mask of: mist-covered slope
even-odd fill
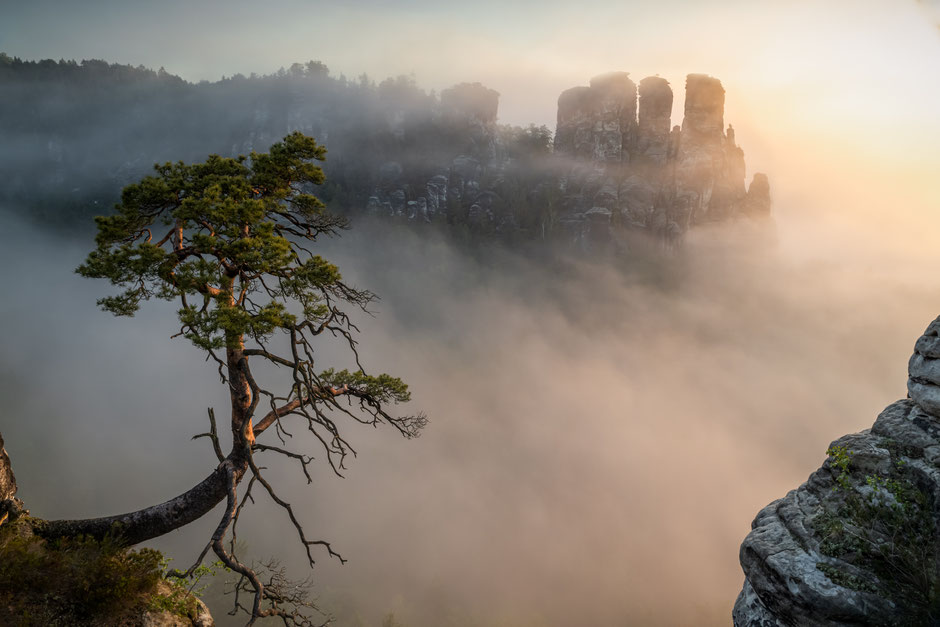
[[[319,602],[345,627],[378,625],[388,611],[408,627],[726,624],[742,578],[736,552],[754,511],[804,478],[825,456],[819,444],[863,426],[857,417],[902,395],[903,385],[890,374],[909,353],[910,338],[936,306],[925,286],[937,280],[920,265],[887,267],[875,274],[840,250],[832,257],[803,258],[741,245],[749,238],[707,230],[694,230],[682,252],[626,273],[581,259],[553,260],[520,254],[507,246],[458,247],[448,238],[356,220],[351,230],[316,251],[337,265],[351,284],[380,294],[374,318],[362,317],[360,352],[369,366],[403,377],[431,422],[420,439],[405,443],[388,430],[356,429],[348,433],[359,454],[339,480],[321,459],[310,487],[293,467],[273,465],[268,471],[315,536],[328,539],[349,561],[345,566],[323,558],[312,573]],[[0,265],[13,271],[0,304],[0,323],[9,330],[0,353],[3,434],[21,492],[34,514],[49,518],[89,517],[128,511],[165,500],[188,488],[218,463],[207,442],[189,438],[207,429],[206,406],[224,407],[229,397],[212,364],[179,339],[173,308],[158,302],[130,319],[115,319],[94,306],[108,288],[73,274],[93,240],[40,231],[5,214],[0,239]],[[309,574],[288,520],[271,512],[260,499],[238,528],[253,557],[280,556],[296,578]],[[217,520],[197,522],[157,543],[184,566],[197,555]],[[211,597],[208,602],[218,622],[226,618],[228,599]],[[348,367],[326,343],[321,354],[324,366]],[[316,451],[297,429],[291,448]]]

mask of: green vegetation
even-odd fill
[[[851,460],[850,454],[845,446],[832,446],[827,451],[827,455],[831,457],[831,465],[840,471],[836,477],[836,481],[841,488],[846,489],[850,488],[849,477],[849,468]]]
[[[93,625],[119,624],[128,616],[137,616],[146,611],[166,611],[183,616],[194,616],[197,605],[195,598],[183,586],[163,580],[165,561],[160,551],[147,548],[127,550],[112,536],[100,541],[87,537],[69,538],[48,541],[30,533],[29,519],[21,519],[0,527],[0,624],[41,626],[86,624]]]
[[[905,459],[898,456],[899,446],[885,446],[891,456],[890,471],[864,474],[853,465],[853,454],[845,446],[829,448],[830,464],[836,484],[826,504],[829,510],[813,519],[812,524],[821,539],[820,550],[826,556],[834,558],[839,562],[820,562],[816,566],[835,583],[854,590],[876,593],[895,602],[912,624],[935,624],[940,617],[940,551],[936,545],[937,527],[933,498],[918,486],[917,477]]]

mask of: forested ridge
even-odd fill
[[[402,76],[376,81],[364,74],[354,78],[333,75],[321,62],[296,63],[269,75],[236,75],[211,82],[190,83],[166,71],[93,60],[25,61],[0,52],[0,87],[8,97],[0,100],[0,129],[8,149],[0,152],[0,166],[7,175],[0,200],[37,216],[68,224],[80,223],[110,206],[122,186],[150,171],[155,162],[203,159],[209,152],[229,156],[264,150],[288,131],[300,130],[318,139],[328,150],[326,183],[319,194],[334,210],[353,211],[365,208],[372,193],[392,171],[407,194],[410,188],[417,194],[427,181],[461,154],[504,166],[484,175],[484,186],[496,189],[502,203],[514,203],[515,229],[532,230],[539,216],[527,214],[531,192],[538,183],[532,177],[550,151],[552,133],[547,127],[494,125],[495,135],[484,148],[476,144],[475,129],[464,119],[446,115],[441,96],[418,86],[412,76]],[[465,208],[455,198],[447,221],[459,223],[469,210],[469,199],[465,197]]]

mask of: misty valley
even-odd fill
[[[809,176],[748,171],[744,149],[765,140],[728,123],[746,95],[703,73],[685,73],[680,81],[610,72],[558,92],[556,126],[502,124],[500,93],[476,81],[426,91],[413,76],[348,78],[313,60],[276,71],[192,83],[167,71],[101,61],[27,60],[0,52],[0,259],[6,289],[1,302],[0,396],[0,625],[336,625],[342,627],[514,627],[728,625],[932,625],[940,623],[940,364],[935,248],[927,236],[898,238],[840,213],[821,215]],[[761,125],[763,112],[735,113]],[[845,245],[850,227],[864,233]]]

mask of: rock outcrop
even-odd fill
[[[628,231],[651,236],[667,247],[675,245],[686,231],[695,225],[744,218],[764,221],[771,212],[770,186],[766,174],[755,174],[750,189],[746,188],[744,155],[730,126],[724,131],[724,90],[718,79],[694,73],[687,78],[683,126],[670,127],[674,95],[668,81],[655,75],[634,83],[627,72],[613,72],[592,78],[589,85],[570,88],[559,96],[553,154],[531,156],[512,144],[520,136],[497,125],[498,93],[477,83],[459,85],[441,92],[440,130],[453,138],[450,155],[440,155],[431,176],[413,176],[416,168],[393,160],[379,167],[378,182],[366,205],[370,213],[421,222],[441,222],[462,225],[473,231],[510,234],[524,230],[567,247],[590,252],[623,250]]]
[[[777,627],[797,625],[842,626],[940,625],[940,406],[940,318],[935,319],[917,341],[909,363],[908,398],[891,404],[880,414],[871,429],[839,438],[829,447],[827,460],[802,486],[764,508],[752,523],[752,530],[741,545],[740,558],[746,580],[732,612],[735,627]]]
[[[740,209],[746,195],[744,153],[735,143],[733,128],[729,126],[727,135],[723,132],[724,90],[719,80],[705,75],[691,74],[687,77],[685,111],[676,160],[675,180],[677,203],[687,224],[699,224],[709,221],[724,220]]]
[[[216,82],[189,83],[164,72],[94,61],[29,62],[0,57],[0,88],[20,96],[0,102],[0,133],[7,141],[37,148],[0,164],[5,177],[0,202],[67,229],[66,219],[77,225],[109,206],[123,187],[148,174],[154,162],[202,160],[207,152],[231,156],[265,150],[289,132],[298,131],[314,137],[330,151],[323,167],[327,179],[317,193],[333,212],[361,213],[453,231],[461,238],[496,238],[516,244],[539,239],[552,247],[586,252],[623,251],[650,236],[670,249],[691,227],[743,218],[764,224],[771,205],[767,178],[756,178],[746,190],[744,158],[730,126],[725,130],[723,87],[717,79],[697,74],[688,75],[683,120],[673,127],[673,89],[663,77],[632,78],[625,72],[610,72],[563,92],[558,100],[556,132],[545,126],[498,124],[499,93],[478,83],[463,83],[437,93],[423,91],[410,76],[399,76],[376,83],[364,74],[355,79],[331,75],[323,63],[295,64],[270,76],[236,76]],[[122,141],[111,142],[117,124]]]
[[[626,72],[614,72],[593,78],[589,87],[574,87],[562,93],[558,100],[558,106],[555,148],[558,152],[604,163],[629,163],[637,135],[637,87]]]
[[[615,73],[592,79],[590,87],[576,87],[563,92],[558,103],[558,122],[554,153],[571,160],[561,184],[565,191],[565,222],[575,239],[616,241],[618,231],[635,230],[654,236],[671,245],[692,226],[741,218],[761,219],[770,213],[770,189],[766,174],[755,174],[751,195],[745,186],[744,150],[737,146],[733,128],[724,129],[724,89],[718,79],[700,74],[687,75],[684,121],[670,131],[673,94],[668,82],[659,76],[641,79],[638,90],[626,73]],[[605,224],[597,217],[610,216]]]
[[[670,130],[673,101],[673,93],[667,81],[660,77],[648,77],[641,80],[639,86],[638,132],[637,136],[636,157],[651,165],[662,166],[674,154],[670,154]]]

